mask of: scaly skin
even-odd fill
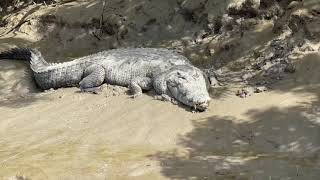
[[[63,63],[47,63],[42,56],[40,52],[36,50],[16,48],[0,54],[0,59],[12,59],[29,60],[37,85],[42,89],[59,88],[64,87],[79,86],[82,91],[93,91],[104,83],[129,87],[135,97],[141,94],[143,90],[147,90],[154,89],[160,95],[166,99],[176,100],[186,105],[200,110],[204,110],[208,107],[209,97],[207,89],[207,80],[202,71],[191,65],[187,58],[171,51],[164,49],[145,48],[127,49],[120,49],[105,51]]]

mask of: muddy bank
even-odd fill
[[[49,62],[62,62],[103,50],[124,47],[166,47],[185,55],[197,66],[218,79],[217,84],[209,90],[213,99],[207,112],[193,114],[186,107],[158,101],[153,98],[154,92],[150,92],[137,99],[130,99],[125,88],[106,85],[101,95],[85,94],[79,93],[77,88],[67,88],[51,91],[42,92],[36,87],[27,63],[16,61],[0,61],[0,179],[17,179],[24,177],[31,179],[208,179],[297,179],[312,180],[319,177],[319,138],[320,80],[318,74],[320,69],[319,38],[319,4],[316,0],[300,1],[267,1],[263,0],[219,1],[125,1],[107,1],[104,7],[102,1],[93,0],[89,1],[70,1],[44,5],[40,3],[22,7],[3,17],[0,29],[0,51],[16,46],[38,48]],[[239,91],[242,98],[236,96]],[[260,88],[257,94],[255,88]]]

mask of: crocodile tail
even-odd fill
[[[33,50],[26,48],[14,48],[12,49],[11,49],[7,51],[1,52],[0,55],[0,59],[12,59],[21,60],[30,61],[31,59],[31,51]]]
[[[31,69],[35,70],[39,68],[44,67],[49,65],[44,59],[40,52],[41,51],[35,50],[37,49],[21,48],[14,48],[7,51],[0,53],[0,59],[12,59],[28,61],[30,62]]]

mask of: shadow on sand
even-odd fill
[[[281,93],[289,92],[294,94],[307,95],[311,101],[307,100],[301,102],[297,102],[295,106],[283,107],[274,106],[267,109],[251,109],[245,114],[248,119],[239,119],[232,117],[214,116],[202,119],[197,119],[193,121],[194,129],[187,134],[180,137],[179,148],[165,152],[160,152],[150,158],[160,162],[163,174],[172,179],[219,179],[223,180],[230,179],[238,180],[243,179],[257,180],[280,179],[314,180],[320,176],[320,118],[320,82],[318,74],[320,63],[320,58],[319,54],[309,54],[297,62],[298,70],[296,74],[291,75],[288,79],[275,87],[274,91]]]

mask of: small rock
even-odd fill
[[[260,93],[266,91],[267,91],[267,87],[263,86],[258,86],[260,87],[255,87],[254,92],[255,93]]]
[[[292,1],[287,7],[287,9],[293,9],[299,7],[297,6],[301,6],[302,3],[297,1]]]
[[[54,88],[50,88],[50,89],[43,91],[46,92],[52,92],[56,90]]]
[[[213,48],[211,49],[212,48],[208,48],[208,53],[211,57],[212,56],[215,54],[215,50]]]
[[[263,62],[259,64],[256,65],[259,67],[261,67],[259,68],[266,71],[271,68],[274,64],[270,63],[272,62],[267,61],[265,62]]]
[[[315,49],[309,45],[302,45],[299,49],[300,51],[305,52],[310,52],[315,51]]]
[[[223,32],[226,31],[230,31],[232,30],[234,25],[236,24],[235,19],[227,14],[224,14],[221,19],[222,28],[221,26],[221,28]]]
[[[230,4],[229,4],[227,8],[228,14],[233,15],[249,16],[252,17],[256,16],[258,13],[258,12],[260,5],[260,0],[232,0]]]
[[[241,76],[243,77],[241,77],[243,80],[247,80],[253,77],[255,75],[251,73],[247,73]]]
[[[215,77],[211,76],[210,78],[209,76],[210,82],[210,86],[213,87],[219,87],[219,85],[220,87],[219,82]]]
[[[195,40],[196,44],[201,44],[206,36],[209,35],[203,30],[200,31],[195,34]]]
[[[242,88],[242,89],[237,91],[236,95],[240,97],[241,98],[245,98],[249,96],[251,96],[252,93],[250,89],[248,88]]]
[[[27,176],[23,175],[17,175],[15,176],[8,179],[10,180],[30,180]]]

